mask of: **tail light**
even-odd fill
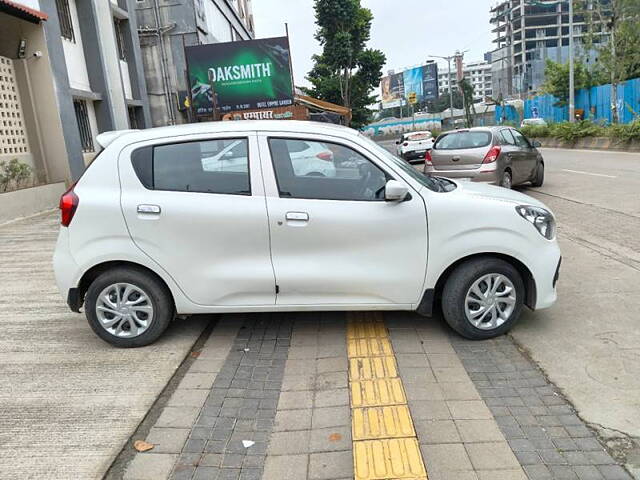
[[[432,161],[431,150],[427,150],[425,156],[425,165],[428,166],[432,166]]]
[[[69,226],[74,216],[76,211],[79,204],[79,198],[74,191],[75,183],[61,196],[60,200],[59,207],[61,211],[61,225],[65,227]]]
[[[495,162],[498,158],[501,152],[501,147],[499,146],[493,146],[488,152],[483,160],[482,164],[487,164]]]
[[[325,152],[321,152],[316,155],[317,158],[324,161],[332,161],[333,159],[333,155],[332,153],[328,151],[323,151]]]

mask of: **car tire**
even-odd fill
[[[500,186],[504,188],[511,189],[512,187],[512,175],[510,171],[509,170],[505,170],[500,181]]]
[[[537,166],[535,178],[532,181],[532,186],[535,187],[540,187],[543,185],[544,179],[544,165],[545,164],[541,163]]]
[[[442,300],[441,304],[444,317],[451,328],[464,337],[471,340],[481,340],[495,337],[506,333],[519,320],[524,302],[525,290],[524,283],[520,274],[512,265],[505,261],[494,257],[483,257],[467,261],[458,266],[447,279],[442,292]],[[482,290],[483,278],[502,278],[502,284],[496,282],[498,289],[495,299],[501,298],[505,302],[512,299],[502,294],[503,286],[506,293],[509,283],[513,293],[513,303],[509,306],[502,302],[503,308],[494,307],[502,312],[506,318],[490,308],[486,309],[488,313],[482,318],[482,314],[475,317],[471,313],[476,306],[481,307],[480,303],[474,303],[477,296],[471,289],[476,286],[484,293],[490,288],[485,279],[486,290]],[[470,318],[474,318],[481,321],[475,324]],[[488,302],[492,302],[490,292]]]
[[[105,272],[98,276],[90,285],[85,296],[85,314],[89,324],[93,330],[101,339],[118,348],[129,348],[146,346],[156,341],[165,331],[175,316],[175,310],[172,297],[166,286],[154,276],[139,269],[128,267],[119,267]],[[106,299],[109,295],[113,302],[115,295],[123,294],[128,291],[129,300],[133,306],[125,306],[105,312]],[[127,312],[123,319],[109,326],[117,317],[111,313],[117,311],[122,312],[124,308]],[[140,334],[131,334],[132,324],[140,330]],[[147,319],[140,322],[139,318],[144,318],[146,313]],[[116,334],[118,326],[121,330],[120,334]],[[130,312],[135,311],[135,315]],[[132,289],[127,290],[128,286]]]

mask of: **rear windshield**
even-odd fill
[[[492,136],[490,132],[482,131],[465,131],[463,132],[453,132],[440,137],[434,145],[434,149],[443,150],[467,149],[485,147],[491,143]]]
[[[432,136],[431,133],[427,132],[423,132],[419,133],[410,134],[407,136],[407,140],[412,141],[416,141],[428,139]]]

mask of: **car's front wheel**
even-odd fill
[[[447,279],[442,294],[442,308],[445,319],[450,326],[463,337],[474,340],[488,339],[506,333],[519,319],[524,301],[525,289],[521,275],[512,265],[501,259],[490,257],[483,257],[470,260],[459,265]]]
[[[174,308],[171,296],[166,287],[155,277],[139,269],[123,267],[107,271],[98,276],[90,285],[85,296],[85,307],[88,323],[97,335],[108,343],[121,348],[139,347],[151,344],[159,338],[166,329],[174,316]]]

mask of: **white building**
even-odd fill
[[[77,179],[98,149],[95,138],[100,132],[125,128],[143,128],[150,123],[137,31],[136,18],[133,12],[134,0],[0,0],[0,93],[5,100],[9,95],[12,102],[0,102],[0,161],[15,158],[32,166],[37,182],[51,183]]]
[[[464,77],[470,82],[474,89],[474,100],[483,100],[485,97],[493,95],[492,84],[492,77],[491,64],[484,61],[476,61],[463,64],[463,71]],[[451,78],[449,78],[447,65],[439,65],[439,72],[438,76],[439,86],[439,95],[448,95],[450,82],[454,88],[457,86],[456,75],[456,69],[452,61],[451,70]]]

